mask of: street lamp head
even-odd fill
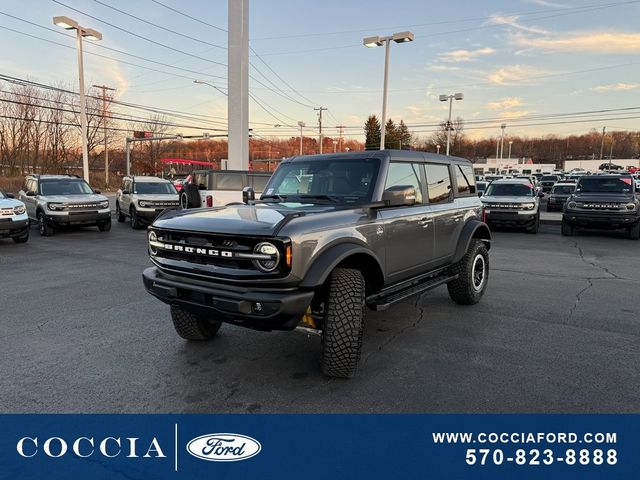
[[[456,101],[457,100],[463,100],[464,96],[464,94],[462,93],[455,93],[454,97]]]
[[[502,129],[505,129],[507,125],[505,124],[507,123],[502,123],[501,126]]]
[[[301,127],[305,127],[306,125],[306,123],[302,121],[298,121],[298,126]]]
[[[88,28],[86,29],[82,29],[82,36],[87,39],[92,40],[98,41],[102,40],[102,34],[99,32],[93,29]]]
[[[412,32],[408,31],[403,31],[405,32],[400,32],[392,34],[392,39],[397,43],[399,43],[410,42],[414,40],[414,35]]]
[[[201,80],[197,80],[197,79],[193,81],[193,83],[200,84],[204,84],[205,82]]]
[[[69,30],[77,29],[79,27],[79,23],[65,16],[54,16],[53,19],[53,23],[57,26]]]
[[[439,95],[439,100],[442,102],[448,101],[449,97],[448,95]]]
[[[373,37],[368,37],[363,39],[363,43],[366,47],[371,48],[383,45],[383,40],[382,42],[379,36],[375,36]]]

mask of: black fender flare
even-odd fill
[[[323,284],[334,269],[342,262],[349,257],[355,255],[366,255],[375,263],[383,276],[384,270],[378,258],[368,249],[360,245],[353,243],[341,243],[328,248],[318,256],[306,273],[303,281],[301,282],[300,287],[305,288],[314,288]]]
[[[474,219],[469,221],[464,225],[460,234],[454,255],[451,263],[459,262],[466,253],[473,238],[477,238],[483,240],[489,250],[491,239],[491,234],[488,226],[483,222]]]

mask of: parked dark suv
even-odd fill
[[[640,238],[640,218],[639,201],[635,194],[635,185],[633,179],[630,175],[595,175],[580,178],[574,193],[566,202],[563,208],[562,234],[566,236],[572,235],[577,227],[593,229],[626,229],[630,238],[636,240]]]
[[[322,335],[322,370],[329,376],[350,377],[355,373],[361,351],[365,306],[380,311],[414,295],[446,283],[451,298],[459,304],[472,305],[480,300],[488,284],[490,231],[482,221],[482,206],[476,192],[472,164],[464,159],[416,152],[389,150],[297,157],[282,162],[266,186],[260,199],[253,201],[253,190],[245,188],[243,203],[205,209],[164,212],[148,230],[148,247],[153,266],[142,273],[147,291],[169,305],[176,332],[188,340],[205,340],[213,337],[224,322],[261,330],[291,330],[299,327]]]

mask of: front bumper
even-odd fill
[[[154,266],[143,271],[143,281],[146,291],[166,304],[175,305],[188,311],[211,316],[229,323],[259,330],[291,330],[295,328],[306,311],[314,295],[314,290],[259,288],[229,286],[231,285],[195,280],[164,273]],[[261,305],[258,311],[257,304]]]
[[[501,211],[493,209],[486,209],[485,212],[487,224],[496,226],[515,227],[527,227],[532,226],[535,224],[538,212],[534,210],[520,211]]]
[[[29,228],[29,223],[28,219],[26,215],[21,215],[19,220],[11,219],[0,219],[0,238],[13,237],[20,237],[24,236],[27,232]]]
[[[47,212],[45,216],[47,221],[57,225],[86,225],[90,226],[99,224],[111,219],[111,212],[108,208],[104,210],[87,212],[55,212],[57,213]]]
[[[177,207],[163,208],[158,209],[150,208],[136,208],[136,212],[139,218],[144,221],[151,223],[163,212],[166,210],[176,210],[180,208],[176,206]]]
[[[566,211],[563,214],[563,221],[572,225],[586,228],[599,229],[616,229],[627,228],[640,221],[640,216],[633,214],[626,214],[606,212],[588,212]]]

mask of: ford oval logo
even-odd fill
[[[250,437],[243,435],[231,433],[212,433],[192,439],[187,445],[187,449],[190,454],[198,458],[209,461],[226,462],[246,460],[257,455],[261,450],[261,444],[256,440]]]

